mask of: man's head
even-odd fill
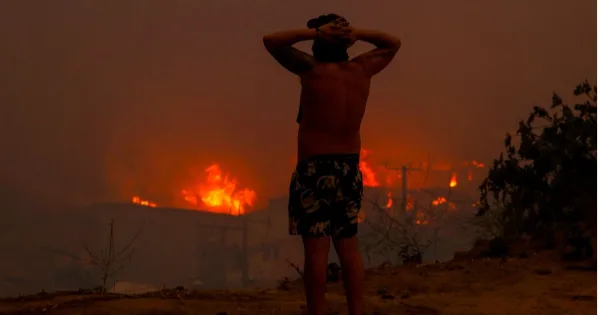
[[[312,49],[314,58],[319,62],[340,62],[347,61],[349,58],[347,51],[347,46],[342,43],[335,43],[325,40],[318,36],[313,43]],[[317,29],[320,27],[340,19],[346,20],[342,17],[332,13],[333,14],[322,15],[307,22],[307,27],[310,29]]]

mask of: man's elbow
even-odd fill
[[[394,37],[389,37],[384,40],[378,43],[377,43],[376,47],[380,49],[384,49],[387,51],[392,51],[396,52],[400,49],[401,45],[401,40]]]
[[[401,46],[402,43],[400,39],[395,37],[393,38],[392,39],[390,43],[391,47],[392,48],[396,50],[399,50]]]
[[[265,47],[265,48],[269,49],[273,48],[276,44],[276,42],[272,36],[270,35],[266,35],[264,36],[263,37],[263,44]]]
[[[262,39],[263,40],[263,44],[267,45],[271,40],[270,35],[264,35]]]

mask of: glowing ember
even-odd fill
[[[468,172],[467,177],[468,181],[472,181],[473,179],[473,175],[471,170],[468,170]]]
[[[360,223],[364,222],[366,215],[364,211],[360,211],[358,214],[358,223]]]
[[[441,196],[436,199],[433,200],[431,204],[434,206],[438,206],[443,204],[447,204],[448,209],[452,209],[452,210],[456,209],[456,204],[447,200],[445,197],[441,197]]]
[[[375,172],[372,168],[364,159],[370,152],[365,149],[361,150],[360,158],[359,167],[362,173],[363,183],[364,186],[369,187],[376,187],[380,185],[376,178],[376,174]]]
[[[429,223],[427,219],[427,217],[425,213],[421,211],[417,211],[415,214],[416,218],[415,223],[418,225],[425,225]]]
[[[414,207],[414,202],[413,200],[409,198],[406,203],[406,211],[409,211],[413,209]]]
[[[447,202],[447,199],[444,197],[438,197],[438,198],[432,201],[432,205],[437,206],[446,202]]]
[[[393,203],[392,197],[392,193],[390,192],[388,192],[387,196],[388,200],[387,198],[387,203],[385,207],[389,209],[390,208],[392,207]]]
[[[137,204],[143,206],[152,207],[156,207],[157,205],[156,203],[148,201],[149,200],[142,200],[139,196],[135,196],[133,197],[132,198],[132,203]]]
[[[452,175],[449,183],[449,187],[454,188],[452,187],[456,187],[458,183],[457,184],[457,180],[456,173],[452,173]]]
[[[477,161],[472,161],[472,165],[476,167],[477,168],[483,168],[486,166],[482,163]]]
[[[252,206],[256,199],[256,194],[254,190],[248,189],[237,189],[238,184],[236,179],[230,179],[228,174],[224,174],[218,164],[213,164],[206,169],[207,176],[204,182],[196,185],[192,188],[181,191],[184,200],[198,208],[202,207],[211,212],[230,214],[244,214],[247,206]]]

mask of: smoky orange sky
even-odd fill
[[[0,199],[17,201],[34,198],[78,204],[122,200],[134,193],[168,204],[181,185],[214,161],[239,179],[241,186],[255,188],[261,200],[286,193],[295,155],[296,123],[300,87],[298,79],[281,68],[264,50],[261,39],[264,34],[283,29],[304,27],[307,20],[320,14],[334,12],[346,16],[355,27],[385,30],[400,37],[404,44],[393,63],[373,80],[371,96],[362,128],[363,146],[371,150],[373,160],[416,161],[430,153],[435,159],[458,161],[469,159],[489,161],[501,151],[503,133],[514,128],[534,104],[548,104],[553,90],[567,97],[583,78],[596,83],[596,2],[592,0],[416,1],[339,1],[225,0],[63,1],[0,1],[0,148]],[[352,48],[352,55],[370,48],[365,43]]]

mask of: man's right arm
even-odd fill
[[[297,49],[292,46],[296,43],[302,41],[315,39],[317,35],[317,30],[313,29],[301,29],[303,30],[280,31],[263,37],[263,43],[268,52],[285,68],[292,73],[298,74],[311,70],[315,62],[312,56]]]
[[[401,45],[400,39],[388,34],[379,31],[355,30],[354,33],[356,39],[370,43],[376,46],[376,48],[370,51],[353,58],[354,61],[362,65],[366,72],[371,76],[377,74],[387,66],[395,56]]]

